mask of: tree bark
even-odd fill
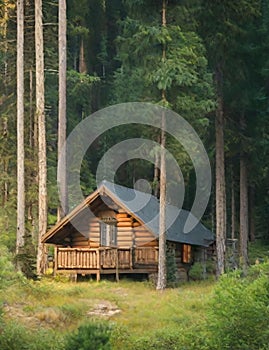
[[[235,229],[236,217],[235,200],[235,188],[234,177],[233,170],[231,170],[231,178],[232,176],[231,185],[231,238],[234,239],[235,239]]]
[[[156,289],[159,290],[165,290],[167,281],[166,266],[166,166],[165,151],[165,147],[166,141],[164,128],[165,126],[165,113],[163,113],[162,118],[161,143],[160,168],[160,200],[159,223],[159,250],[158,273],[158,277]]]
[[[42,0],[35,0],[35,34],[36,68],[36,112],[38,120],[38,164],[39,202],[38,206],[39,212],[38,216],[39,222],[37,256],[37,274],[39,275],[44,272],[45,266],[45,249],[44,244],[41,243],[42,236],[46,233],[47,227],[47,183],[46,148],[45,110],[44,71],[44,55],[43,51],[44,47],[43,42],[42,13]]]
[[[84,41],[82,36],[80,44],[79,62],[79,73],[86,74],[87,72],[87,68],[85,60],[84,45]]]
[[[255,188],[253,184],[249,189],[249,215],[250,231],[249,233],[250,241],[253,242],[255,241]]]
[[[248,264],[248,241],[249,227],[248,220],[249,222],[248,213],[248,187],[247,170],[247,166],[245,154],[241,151],[240,158],[240,264],[243,270],[243,272],[246,276]],[[240,121],[242,132],[244,131],[245,127],[245,120],[243,114]]]
[[[153,181],[154,185],[154,194],[158,199],[159,195],[159,191],[160,183],[159,185],[160,167],[160,155],[158,151],[156,149],[155,155],[154,172],[154,177]],[[160,143],[160,135],[158,135],[158,139],[157,142]]]
[[[58,220],[64,217],[68,212],[67,190],[66,173],[66,147],[65,143],[66,137],[66,78],[67,60],[66,51],[67,47],[66,32],[66,0],[59,0],[59,29],[58,33],[59,47],[59,94],[58,117],[58,163],[61,156],[61,172],[57,174],[58,178],[57,180],[59,189],[61,202],[58,209]]]
[[[216,133],[216,240],[217,262],[217,277],[224,273],[225,267],[225,256],[226,228],[226,195],[225,172],[224,142],[224,117],[223,106],[222,91],[221,87],[222,83],[222,76],[221,68],[219,68],[216,73],[216,80],[218,91],[218,98],[217,102],[218,104],[216,114],[216,121],[215,125]]]
[[[248,265],[248,235],[249,231],[248,220],[248,197],[247,174],[247,170],[246,161],[243,155],[240,160],[240,260],[242,268],[244,273],[246,273]]]
[[[20,249],[24,246],[25,224],[25,198],[24,165],[24,159],[25,155],[24,148],[24,0],[18,0],[17,3],[17,230],[16,251],[17,255],[20,251]]]
[[[160,200],[159,223],[159,251],[158,272],[158,276],[156,290],[165,290],[167,282],[166,263],[166,162],[165,155],[166,137],[165,132],[166,120],[165,113],[163,111],[161,121],[161,143],[160,166]],[[162,25],[166,27],[166,0],[163,0],[162,15]],[[162,98],[163,102],[166,102],[166,94],[165,90],[162,90]],[[163,46],[162,56],[164,60],[166,55],[165,46]]]

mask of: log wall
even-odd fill
[[[134,235],[135,239],[134,240],[134,244],[137,246],[152,246],[152,247],[157,245],[157,242],[155,238],[151,232],[149,232],[145,226],[140,224],[139,222],[135,221],[133,225]]]
[[[91,247],[99,247],[100,245],[100,222],[98,218],[96,217],[93,218],[92,217],[89,225],[89,235],[90,243]]]
[[[127,248],[129,248],[133,246],[134,237],[132,224],[133,226],[133,218],[126,213],[119,213],[116,215],[117,223],[117,241],[118,247]]]
[[[71,235],[71,240],[70,244],[74,247],[83,247],[98,248],[100,245],[100,219],[105,217],[107,219],[109,219],[108,214],[116,220],[117,232],[117,246],[121,248],[130,248],[135,246],[139,247],[140,246],[155,247],[158,245],[157,241],[150,231],[148,231],[145,226],[142,225],[138,222],[131,216],[125,212],[121,212],[117,213],[113,212],[113,216],[110,212],[106,212],[102,211],[97,214],[101,218],[95,217],[89,219],[83,218],[83,221],[79,224],[80,232],[75,231]]]

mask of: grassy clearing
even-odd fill
[[[213,281],[193,282],[159,293],[148,282],[132,282],[124,279],[119,283],[109,281],[68,283],[47,278],[38,282],[28,281],[22,278],[15,279],[13,285],[7,284],[0,294],[0,350],[65,350],[90,349],[87,344],[92,344],[96,341],[103,342],[109,332],[109,347],[98,347],[98,349],[115,350],[221,350],[226,349],[241,350],[245,349],[260,350],[268,349],[269,335],[269,299],[268,295],[269,285],[269,262],[253,266],[249,269],[248,276],[243,278],[242,272],[238,270],[222,276],[217,283]],[[99,328],[97,320],[101,322],[102,328]]]
[[[205,308],[210,298],[213,282],[201,282],[189,283],[175,289],[168,289],[164,292],[157,292],[148,282],[135,282],[123,280],[118,283],[106,281],[96,282],[87,282],[69,283],[45,278],[39,282],[26,282],[10,286],[4,292],[0,292],[0,299],[4,306],[5,319],[15,321],[29,328],[41,328],[51,330],[64,334],[76,328],[86,320],[98,318],[107,319],[128,331],[135,336],[146,336],[167,327],[173,329],[184,328],[202,322]],[[108,303],[121,311],[116,315],[111,317],[103,316],[93,316],[88,314],[97,306]]]

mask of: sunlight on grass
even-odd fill
[[[112,317],[104,317],[116,323],[120,327],[127,327],[135,335],[146,335],[158,330],[169,327],[177,329],[198,323],[203,319],[203,312],[210,298],[213,282],[188,283],[174,289],[168,289],[163,292],[158,292],[149,282],[138,282],[123,280],[118,283],[104,280],[98,283],[93,281],[71,283],[45,278],[41,281],[30,282],[15,289],[11,286],[5,294],[5,302],[9,305],[16,304],[20,312],[19,321],[32,317],[38,324],[42,324],[42,327],[58,329],[59,332],[65,332],[76,327],[84,321],[91,318],[88,313],[99,303],[109,302],[118,307],[121,312]],[[16,319],[15,312],[9,316]],[[0,294],[1,301],[4,296]]]

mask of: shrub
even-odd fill
[[[108,350],[112,349],[110,341],[111,331],[111,327],[106,323],[96,323],[90,322],[92,323],[86,323],[80,326],[77,331],[67,336],[67,340],[65,350]]]
[[[3,246],[0,246],[0,289],[7,285],[12,283],[18,276],[18,275],[15,270],[14,266],[11,261],[11,256],[8,252],[7,248]]]
[[[190,326],[188,329],[179,327],[175,328],[168,327],[150,334],[139,337],[135,336],[131,336],[128,334],[124,341],[120,343],[114,341],[113,344],[114,345],[113,349],[118,350],[118,349],[131,350],[196,350],[208,350],[204,340],[205,338],[203,333],[203,329],[198,329],[195,327]]]
[[[190,269],[189,274],[189,278],[193,280],[200,280],[205,279],[205,268],[203,263],[199,262],[195,262]]]
[[[238,271],[222,277],[216,287],[214,296],[209,314],[208,321],[209,328],[211,332],[210,349],[222,350],[225,349],[242,350],[246,349],[257,350],[267,349],[269,341],[269,280],[267,275],[268,271],[268,263],[266,268],[259,267],[259,273],[256,267],[250,270],[250,274],[248,278],[241,278],[241,273]]]
[[[15,322],[9,322],[2,325],[2,327],[0,323],[0,349],[3,350],[63,350],[62,341],[60,337],[55,335],[52,331],[42,330],[37,331],[33,332],[21,325]]]

